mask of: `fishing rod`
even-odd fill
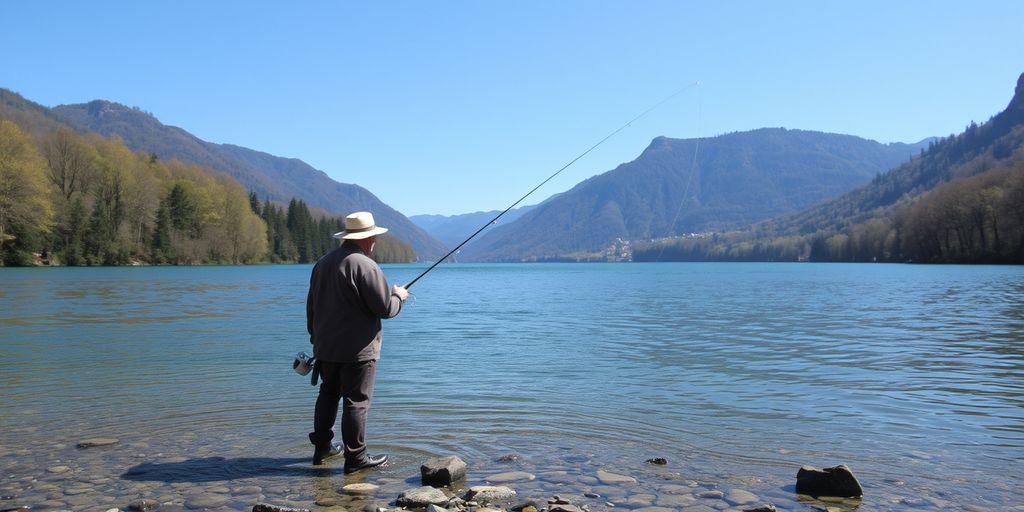
[[[489,226],[496,223],[496,221],[556,176],[582,158],[633,123],[685,91],[700,84],[699,81],[683,87],[661,100],[609,134],[585,151],[574,158],[524,195],[481,227],[444,256],[439,259],[410,282],[403,287],[408,289],[420,279],[448,258]]]

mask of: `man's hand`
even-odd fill
[[[392,295],[398,296],[399,299],[404,302],[408,298],[409,293],[405,288],[397,285],[393,285],[392,291]]]

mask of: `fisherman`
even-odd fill
[[[326,458],[344,452],[344,470],[346,474],[381,465],[387,461],[387,455],[368,456],[365,441],[366,420],[372,397],[375,378],[375,363],[379,359],[382,339],[381,320],[397,316],[408,295],[406,288],[396,285],[389,289],[380,267],[370,258],[377,236],[389,230],[377,226],[370,212],[357,212],[345,217],[345,230],[333,235],[343,240],[340,246],[319,259],[312,272],[307,300],[307,326],[316,361],[314,372],[319,371],[321,382],[314,412],[314,430],[309,437],[314,446],[313,465],[322,465]],[[344,399],[341,422],[342,444],[333,442],[339,402]]]

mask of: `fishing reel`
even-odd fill
[[[304,352],[299,352],[295,357],[293,361],[293,370],[302,377],[308,375],[313,368],[316,361],[314,357],[309,355]]]

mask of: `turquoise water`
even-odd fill
[[[394,462],[366,477],[389,488],[418,483],[419,465],[433,455],[458,455],[470,464],[470,480],[509,469],[496,459],[515,453],[515,468],[539,475],[525,490],[555,493],[566,485],[582,494],[595,467],[613,469],[641,480],[632,493],[643,493],[648,482],[683,477],[705,488],[742,488],[784,509],[813,509],[792,494],[798,467],[850,465],[867,491],[862,505],[870,510],[939,509],[945,504],[1003,509],[1024,503],[1018,483],[1024,458],[1024,267],[804,264],[635,264],[441,265],[411,289],[416,297],[398,318],[387,321],[368,438],[372,452],[389,452]],[[308,468],[310,428],[316,389],[290,369],[292,355],[310,349],[305,331],[304,306],[310,266],[0,269],[0,423],[0,469],[6,478],[0,490],[20,503],[75,502],[25,483],[59,464],[90,475],[99,506],[149,494],[168,497],[185,484],[243,483],[261,486],[263,500],[313,501],[322,482]],[[385,266],[390,281],[407,283],[425,267]],[[115,448],[76,449],[77,441],[100,436],[120,439]],[[223,507],[241,510],[248,495],[237,495]],[[669,460],[663,468],[643,463],[652,456]]]

